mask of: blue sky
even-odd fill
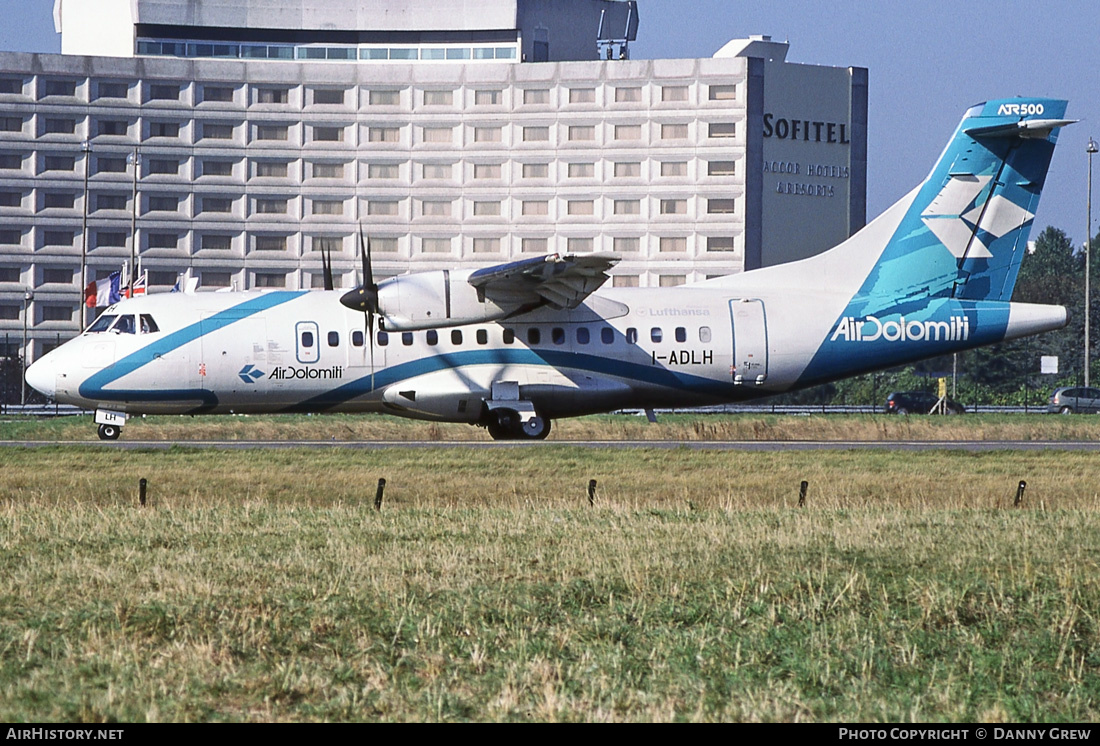
[[[826,65],[868,67],[870,80],[868,218],[876,216],[925,177],[968,106],[988,99],[1019,95],[1068,98],[1068,117],[1083,121],[1062,131],[1031,237],[1048,224],[1063,229],[1080,245],[1086,233],[1086,144],[1090,135],[1100,141],[1100,5],[1093,0],[1030,0],[924,0],[906,3],[877,0],[772,0],[766,3],[733,2],[729,0],[639,0],[639,39],[632,47],[632,58],[708,57],[730,39],[763,33],[791,43],[788,61]],[[0,0],[0,50],[59,52],[61,39],[52,30],[52,0]],[[1093,213],[1100,214],[1099,189]],[[1100,179],[1099,159],[1093,165]]]

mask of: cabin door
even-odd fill
[[[763,301],[756,299],[732,299],[729,304],[732,324],[734,361],[731,370],[732,381],[734,385],[760,385],[766,380],[768,373],[768,346],[765,311]]]

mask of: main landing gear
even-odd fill
[[[544,440],[548,435],[551,428],[551,420],[536,413],[524,421],[517,411],[505,409],[495,409],[488,413],[489,419],[485,426],[493,440]]]
[[[98,437],[102,440],[116,440],[120,437],[121,431],[121,427],[111,424],[100,424],[98,427]]]

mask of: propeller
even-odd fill
[[[374,282],[369,238],[365,240],[361,222],[360,224],[359,237],[363,270],[362,274],[363,280],[362,285],[344,294],[340,300],[341,304],[350,309],[364,313],[365,327],[370,353],[371,377],[371,391],[374,391],[374,318],[378,311],[378,285]]]
[[[331,251],[326,247],[321,247],[321,258],[324,282],[324,290],[329,291],[334,290],[334,284],[331,260]]]

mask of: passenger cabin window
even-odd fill
[[[712,341],[712,336],[710,327],[706,326],[702,326],[699,330],[699,341],[701,342],[708,343]]]
[[[454,345],[462,345],[462,332],[459,330],[453,330],[451,333],[451,343]]]
[[[333,347],[337,347],[339,344],[339,333],[335,331],[330,331],[327,335],[328,346]]]
[[[677,342],[681,343],[686,342],[687,336],[685,327],[677,327],[675,330],[675,338]]]
[[[351,342],[354,347],[362,347],[364,344],[364,333],[361,331],[353,331],[351,335]]]
[[[539,328],[529,328],[527,334],[527,340],[529,345],[538,345],[541,340],[541,334]]]
[[[601,330],[601,340],[603,344],[608,345],[612,344],[614,340],[614,332],[612,328],[608,327],[603,327]]]
[[[428,345],[433,346],[438,345],[438,334],[436,330],[428,330],[426,334],[426,340]]]
[[[576,331],[576,340],[579,345],[588,345],[590,341],[590,333],[588,328],[584,327],[578,327]]]
[[[552,340],[555,345],[560,345],[565,343],[566,336],[564,329],[560,328],[552,328]]]
[[[484,345],[488,344],[488,337],[487,330],[483,329],[478,329],[476,332],[476,340],[479,345]]]
[[[502,335],[502,340],[504,344],[509,345],[514,344],[515,335],[514,330],[509,328],[504,328]]]
[[[314,345],[314,337],[313,333],[309,331],[306,331],[301,333],[301,346],[305,348],[312,348]]]
[[[401,336],[402,344],[405,346],[412,346],[414,339],[413,332],[403,332]]]
[[[148,314],[140,314],[140,333],[145,334],[159,332],[159,328],[152,316]]]
[[[378,331],[376,339],[378,346],[384,346],[388,345],[389,337],[388,333],[382,331]]]
[[[105,314],[101,316],[88,328],[86,333],[101,333],[106,331],[116,319],[118,315],[110,314],[112,315]]]
[[[663,333],[660,327],[653,327],[651,330],[651,341],[655,343],[660,343],[663,339]]]
[[[626,340],[628,344],[636,344],[638,340],[638,334],[637,329],[633,328],[628,328],[626,331]]]

